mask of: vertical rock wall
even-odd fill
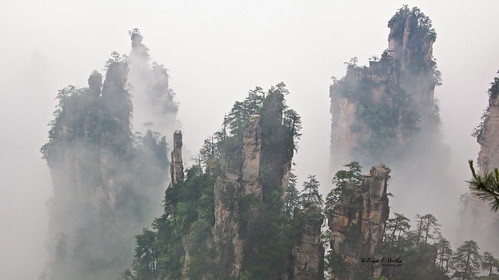
[[[323,270],[324,272],[324,248],[321,241],[321,228],[323,221],[320,207],[314,203],[311,202],[304,205],[304,208],[299,215],[301,227],[302,230],[298,239],[292,250],[291,275],[293,276],[289,279],[296,280],[310,280],[308,279],[319,280],[324,279]]]
[[[499,241],[496,234],[499,230],[499,215],[491,211],[488,203],[480,200],[472,194],[468,193],[462,196],[463,209],[461,222],[462,222],[460,235],[463,240],[477,240],[481,248],[485,248],[495,254],[499,254]],[[478,136],[477,140],[480,145],[480,150],[478,156],[478,172],[483,175],[484,172],[493,172],[494,168],[499,168],[499,131],[499,97],[491,95],[489,99],[488,115],[484,120],[482,129]],[[496,79],[496,85],[499,83]]]
[[[243,226],[239,223],[238,217],[243,209],[251,200],[256,200],[260,201],[262,197],[262,187],[259,181],[261,148],[261,140],[262,134],[260,126],[260,116],[254,114],[250,119],[248,126],[244,132],[243,138],[242,155],[242,160],[240,168],[234,168],[226,165],[222,173],[218,178],[214,188],[215,194],[215,224],[213,230],[215,243],[220,253],[218,265],[219,264],[218,275],[225,275],[229,279],[237,279],[238,275],[242,268],[244,259],[245,232],[251,229],[251,223]],[[246,211],[251,211],[245,215],[254,215],[256,219],[259,214],[256,209],[244,209]]]
[[[370,172],[365,178],[362,184],[343,191],[343,192],[328,218],[328,225],[331,232],[330,242],[332,252],[337,258],[336,267],[346,268],[347,273],[342,274],[338,271],[333,271],[333,275],[334,279],[353,279],[353,273],[356,271],[363,271],[371,277],[379,276],[380,269],[372,266],[368,263],[362,263],[360,258],[365,258],[374,257],[378,254],[382,244],[386,224],[389,214],[389,210],[387,192],[387,182],[390,177],[390,170],[385,166],[381,164],[372,168]]]
[[[499,168],[499,141],[496,140],[499,139],[499,98],[492,98],[492,96],[489,100],[489,115],[484,121],[483,129],[477,140],[480,145],[480,151],[478,157],[478,164],[480,172],[488,171],[490,172],[494,170],[494,168]]]
[[[221,173],[218,177],[214,188],[215,196],[215,223],[212,230],[219,260],[216,276],[220,279],[238,279],[240,271],[252,269],[251,265],[259,262],[255,255],[260,247],[277,236],[269,236],[270,240],[260,240],[256,237],[263,230],[257,227],[266,219],[265,214],[274,215],[277,210],[273,209],[279,202],[275,197],[275,192],[278,191],[279,197],[283,197],[285,186],[288,182],[293,152],[293,139],[288,128],[283,125],[283,94],[277,91],[271,91],[263,103],[261,115],[251,115],[240,140],[234,135],[229,141],[242,141],[241,147],[235,146],[231,152],[224,154]]]

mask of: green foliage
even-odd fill
[[[452,262],[453,267],[455,271],[453,277],[458,277],[463,280],[468,279],[475,279],[478,275],[479,270],[481,266],[482,258],[479,252],[479,248],[476,242],[471,240],[469,240],[464,242],[461,246],[457,248]]]
[[[431,214],[427,214],[423,216],[417,215],[416,219],[417,218],[419,220],[417,226],[417,236],[416,243],[419,244],[424,239],[424,243],[428,243],[428,238],[433,239],[434,235],[439,233],[438,230],[440,225],[438,223],[436,218]]]
[[[317,204],[318,206],[322,207],[323,201],[322,196],[319,192],[319,188],[320,184],[315,175],[308,175],[308,180],[303,183],[303,188],[301,192],[300,198],[302,202],[302,204],[311,202]]]
[[[499,94],[499,77],[494,77],[494,81],[491,83],[491,87],[488,91],[489,97],[493,100],[495,100]],[[499,71],[497,72],[498,74],[499,72]]]
[[[396,24],[405,23],[406,19],[410,17],[410,24],[411,28],[418,30],[418,33],[426,34],[430,36],[434,39],[436,39],[436,33],[432,25],[431,19],[421,12],[420,8],[414,7],[410,10],[407,5],[405,5],[399,9],[395,15],[390,19],[388,23],[388,27],[392,28]],[[400,33],[403,32],[404,24],[395,31]]]
[[[475,170],[473,166],[473,161],[469,159],[469,164],[472,174],[472,180],[467,181],[474,195],[484,201],[488,201],[491,206],[491,210],[496,211],[496,213],[499,208],[499,172],[497,168],[495,168],[493,173],[485,171],[483,175],[478,175]]]
[[[299,200],[299,192],[296,187],[297,182],[297,178],[295,174],[292,171],[290,174],[289,184],[286,190],[285,201],[285,207],[284,211],[288,217],[292,217],[295,210],[296,209],[298,209],[300,205]]]
[[[453,255],[453,252],[450,245],[450,242],[446,239],[440,234],[438,239],[436,243],[434,245],[436,246],[437,250],[437,258],[438,264],[440,268],[444,273],[448,273],[449,269],[449,264]]]
[[[296,153],[298,149],[297,142],[300,138],[302,134],[299,133],[302,128],[302,124],[301,119],[297,112],[292,109],[288,109],[284,111],[283,125],[288,129],[294,140],[293,143],[293,149],[294,149]]]
[[[242,137],[244,130],[249,122],[250,115],[260,115],[263,105],[265,98],[265,93],[261,87],[257,87],[253,90],[250,90],[248,96],[242,101],[236,101],[233,106],[226,120],[228,124],[229,130],[232,135],[237,135]]]
[[[296,208],[297,198],[292,195],[287,200],[287,212],[282,197],[283,192],[282,177],[285,172],[284,166],[292,160],[293,152],[296,148],[294,140],[298,137],[301,126],[300,118],[294,111],[287,109],[284,100],[284,96],[289,93],[284,84],[280,83],[269,90],[263,101],[261,109],[260,127],[262,132],[262,149],[259,181],[263,187],[262,201],[256,201],[255,197],[247,196],[240,199],[239,205],[244,210],[242,214],[249,213],[258,213],[258,218],[250,215],[242,216],[242,225],[251,224],[245,234],[246,242],[244,251],[245,261],[240,279],[279,279],[287,270],[286,260],[290,258],[294,239],[298,238],[299,218],[291,213]],[[288,190],[293,194],[293,187],[297,195],[295,178],[291,176]],[[256,208],[258,211],[248,211]]]
[[[326,267],[328,267],[330,273],[334,273],[335,277],[336,275],[338,279],[347,279],[347,278],[349,274],[348,268],[343,261],[340,255],[331,250],[330,251],[326,257]]]
[[[102,95],[95,95],[95,92],[87,88],[79,89],[73,86],[69,86],[59,91],[57,96],[58,104],[54,113],[54,120],[50,122],[49,138],[49,142],[42,147],[41,150],[43,157],[51,163],[51,157],[55,157],[59,147],[65,143],[72,143],[76,141],[83,141],[92,145],[104,146],[110,149],[118,156],[125,157],[130,155],[132,140],[130,129],[130,117],[132,112],[132,108],[129,93],[122,89],[117,89],[108,87],[102,91]],[[115,69],[114,64],[110,64],[111,69]],[[111,83],[106,78],[107,84]],[[94,72],[91,77],[96,75]]]
[[[439,227],[437,221],[432,214],[428,214],[423,216],[417,215],[416,231],[410,231],[410,220],[401,214],[395,212],[395,217],[388,220],[387,229],[385,236],[386,246],[382,253],[384,256],[397,257],[402,260],[402,266],[396,267],[385,267],[382,274],[391,279],[399,280],[406,279],[450,279],[445,275],[449,271],[448,263],[452,255],[452,251],[448,242],[435,229]],[[434,232],[438,233],[439,237],[436,243],[430,245],[431,237]],[[428,239],[426,234],[428,231]]]
[[[57,98],[58,104],[54,113],[54,120],[50,122],[49,141],[40,149],[51,170],[54,188],[54,195],[51,212],[51,218],[54,222],[52,231],[63,231],[67,237],[67,254],[64,269],[56,269],[53,263],[49,279],[108,279],[117,277],[119,272],[130,263],[130,253],[133,248],[133,237],[150,217],[152,210],[158,208],[153,203],[161,192],[166,178],[165,170],[168,165],[166,139],[149,130],[144,137],[133,138],[130,122],[132,107],[128,91],[124,89],[127,71],[126,58],[114,52],[107,64],[106,78],[103,85],[101,73],[93,71],[88,80],[89,87],[80,89],[73,86],[69,86],[59,91]],[[144,263],[151,258],[148,250],[154,247],[143,239],[144,250],[139,259]],[[50,246],[58,247],[57,241],[50,240]]]
[[[394,49],[384,52],[380,60],[372,60],[369,66],[358,66],[355,58],[348,63],[346,76],[339,80],[334,79],[331,88],[331,93],[348,99],[349,104],[355,104],[355,118],[351,117],[350,131],[358,143],[353,151],[349,151],[353,157],[361,159],[361,162],[372,164],[397,158],[420,128],[420,117],[437,128],[439,120],[438,105],[428,109],[432,110],[431,116],[420,116],[420,108],[415,106],[415,101],[419,101],[421,93],[432,91],[435,86],[441,84],[441,74],[437,68],[435,60],[431,56],[429,48],[436,38],[436,33],[429,18],[422,13],[418,7],[410,9],[404,5],[390,20],[388,25],[392,30],[390,34],[390,40],[394,40],[395,44]],[[333,119],[337,120],[339,110],[333,110]],[[406,28],[410,31],[404,35]]]
[[[409,219],[403,215],[398,213],[394,213],[395,218],[389,218],[386,227],[387,234],[385,234],[385,241],[389,243],[389,244],[395,248],[397,252],[400,248],[401,242],[404,235],[407,234],[410,228]]]
[[[421,12],[420,8],[414,7],[410,10],[406,4],[389,20],[388,27],[392,28],[392,36],[399,38],[403,38],[405,28],[409,27],[410,29],[409,37],[407,39],[406,47],[411,53],[411,59],[408,63],[410,72],[417,73],[423,71],[431,71],[434,75],[435,83],[439,83],[440,73],[436,68],[436,64],[432,59],[428,64],[425,57],[426,42],[431,41],[435,41],[437,36],[435,30],[432,26],[431,19]]]
[[[485,121],[489,118],[490,114],[490,106],[487,106],[486,110],[483,113],[481,117],[481,121],[478,126],[474,128],[472,133],[471,136],[475,137],[479,142],[480,140],[484,130]]]
[[[188,273],[192,279],[197,279],[204,273],[206,256],[213,253],[206,245],[206,241],[211,235],[211,228],[214,223],[214,207],[213,186],[216,178],[202,172],[197,165],[187,169],[187,176],[184,182],[173,185],[167,189],[165,196],[165,214],[160,218],[155,220],[153,227],[155,231],[144,230],[143,234],[137,236],[136,253],[133,268],[134,274],[137,279],[161,279],[165,278],[180,279],[185,252],[182,244],[188,244],[190,258]],[[151,261],[145,262],[142,252],[146,252],[150,249],[147,244],[155,244],[155,253]],[[154,242],[144,243],[143,240],[154,240]],[[150,265],[155,264],[153,273]]]
[[[278,191],[274,191],[271,199],[263,203],[262,208],[263,216],[253,222],[252,235],[247,237],[247,244],[245,254],[246,258],[244,267],[252,277],[252,279],[279,279],[285,272],[284,261],[290,258],[293,241],[293,237],[290,225],[290,219],[282,212],[283,204]],[[258,252],[258,254],[250,253],[252,252]]]
[[[143,229],[143,233],[137,236],[136,241],[135,255],[134,266],[137,270],[136,273],[141,276],[141,279],[154,279],[157,275],[157,260],[159,252],[157,246],[156,233],[147,229]]]
[[[486,251],[484,253],[482,257],[482,269],[484,269],[488,274],[488,279],[499,279],[499,274],[493,272],[495,267],[495,272],[499,272],[499,260],[494,257],[491,253]]]
[[[333,208],[343,195],[352,193],[353,189],[361,184],[364,178],[365,177],[361,174],[362,170],[362,166],[356,161],[353,161],[343,166],[348,167],[348,170],[339,170],[335,175],[332,180],[332,182],[336,187],[331,190],[326,197],[325,211],[328,215],[332,212]]]
[[[350,66],[346,76],[331,86],[333,90],[357,105],[355,113],[355,118],[350,127],[350,131],[354,133],[368,129],[370,133],[369,138],[364,141],[356,152],[359,156],[367,154],[371,161],[382,159],[387,156],[387,150],[392,149],[398,142],[397,133],[402,132],[404,136],[410,135],[418,130],[417,125],[419,120],[419,116],[412,106],[412,99],[400,85],[390,80],[386,81],[376,82],[367,77],[374,75],[386,75],[385,72],[401,74],[402,70],[396,60],[390,60],[384,57],[376,67],[364,68]],[[375,95],[378,95],[382,92],[380,101]]]
[[[291,214],[298,205],[298,193],[296,189],[296,179],[292,174],[288,189],[291,194],[289,198],[286,212],[282,195],[282,176],[285,172],[285,164],[290,162],[296,146],[295,140],[300,136],[301,122],[299,115],[294,111],[286,107],[283,96],[289,92],[281,82],[266,93],[259,87],[249,92],[249,96],[241,102],[236,102],[224,121],[221,130],[205,140],[199,155],[200,163],[187,170],[186,180],[168,188],[165,194],[163,217],[155,220],[153,226],[157,251],[156,270],[153,279],[180,279],[184,277],[199,279],[214,267],[208,267],[208,260],[214,258],[214,248],[209,245],[211,238],[211,230],[214,224],[214,187],[217,176],[222,172],[239,172],[242,164],[243,136],[252,115],[259,114],[262,137],[262,150],[259,182],[264,190],[262,200],[253,194],[235,197],[237,186],[227,186],[224,192],[220,192],[222,199],[235,199],[233,204],[237,205],[238,213],[236,218],[239,225],[239,234],[246,239],[245,252],[245,260],[239,279],[277,279],[287,271],[286,262],[291,254],[291,249],[300,224]],[[141,255],[136,254],[133,269],[133,276],[140,280],[149,279],[147,263],[141,261]],[[223,272],[227,256],[221,256],[219,268]],[[182,273],[187,252],[189,256],[186,274]],[[137,243],[137,251],[142,252],[148,248],[141,243]],[[146,238],[145,233],[136,238],[141,241]]]
[[[490,103],[482,115],[480,124],[475,128],[474,129],[472,133],[472,136],[477,138],[477,139],[480,143],[480,139],[483,132],[485,121],[489,118],[490,112]],[[491,86],[488,91],[489,96],[490,100],[495,100],[497,97],[499,93],[499,77],[494,77],[494,81],[491,84]]]

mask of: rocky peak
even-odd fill
[[[336,256],[336,261],[333,265],[333,274],[336,279],[352,279],[352,272],[358,270],[364,271],[365,275],[369,277],[379,277],[380,269],[365,263],[361,263],[361,258],[375,257],[379,254],[383,240],[386,224],[389,214],[389,210],[387,192],[387,182],[390,177],[390,169],[382,164],[373,167],[368,175],[365,176],[363,182],[359,185],[354,185],[353,188],[342,191],[337,204],[333,208],[328,217],[328,225],[331,232],[330,241],[333,256]],[[342,267],[353,268],[351,269],[346,269],[347,273],[340,272]]]
[[[172,184],[180,183],[184,181],[184,173],[182,155],[182,144],[183,146],[182,138],[182,134],[180,130],[176,130],[174,133],[174,138],[173,149],[171,155],[171,161],[170,168],[171,180]]]
[[[131,31],[129,31],[129,33],[132,43],[131,41],[132,48],[131,57],[136,56],[137,56],[149,59],[148,49],[143,43],[142,45],[143,37],[140,32],[139,29],[136,28]]]
[[[436,34],[431,25],[431,20],[422,13],[419,9],[415,7],[410,10],[407,6],[403,6],[389,22],[390,33],[388,39],[389,45],[388,49],[391,54],[400,61],[403,67],[410,65],[412,63],[419,63],[423,62],[427,64],[433,63],[432,46],[436,39]]]
[[[266,242],[278,238],[277,234],[270,236],[266,236],[267,240],[261,240],[260,234],[267,229],[261,229],[271,216],[282,211],[275,206],[279,204],[279,198],[283,195],[285,184],[287,185],[293,152],[292,139],[288,128],[283,125],[283,93],[284,87],[272,88],[263,102],[260,115],[255,114],[250,116],[241,135],[232,135],[229,139],[225,139],[232,148],[231,152],[222,154],[222,169],[214,187],[215,203],[215,223],[212,230],[215,244],[219,258],[216,262],[218,266],[216,274],[219,279],[238,279],[241,272],[253,269],[257,271],[262,268],[253,267],[259,262],[255,253],[267,249]],[[275,260],[280,263],[284,264],[284,260]],[[288,270],[281,267],[278,271]]]
[[[250,215],[254,218],[258,217],[258,212],[255,208],[250,206],[252,200],[261,200],[262,196],[262,186],[259,181],[260,171],[261,143],[262,132],[260,126],[260,115],[252,115],[243,135],[242,158],[242,163],[239,168],[232,168],[226,167],[218,178],[214,187],[215,195],[215,224],[213,230],[215,243],[220,253],[221,259],[219,265],[224,262],[223,267],[220,267],[216,275],[224,275],[237,279],[238,275],[242,268],[244,259],[244,250],[246,243],[245,237],[248,231],[252,231],[251,220],[244,224],[241,224],[237,217],[244,215]]]
[[[122,61],[115,61],[109,65],[106,75],[105,81],[103,87],[103,94],[108,93],[124,90],[127,80],[128,70],[128,66],[126,62]]]
[[[89,88],[92,94],[98,97],[100,95],[102,86],[102,76],[99,72],[95,71],[94,70],[90,76],[89,75],[88,82]]]
[[[413,147],[418,135],[426,135],[422,139],[438,135],[439,115],[434,96],[434,88],[439,82],[439,73],[432,55],[432,48],[437,35],[431,25],[431,20],[417,8],[408,9],[405,5],[393,16],[388,25],[390,32],[388,39],[390,48],[382,54],[381,59],[373,59],[368,67],[359,67],[354,59],[348,66],[346,77],[334,81],[330,88],[332,122],[331,127],[331,169],[333,173],[344,164],[353,160],[369,166],[381,161],[392,163],[405,157]]]

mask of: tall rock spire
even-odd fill
[[[184,173],[182,155],[182,144],[183,146],[182,138],[182,134],[180,130],[176,130],[174,133],[174,142],[173,149],[171,155],[170,171],[172,184],[180,183],[184,181]]]

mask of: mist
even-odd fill
[[[369,57],[381,54],[387,46],[387,22],[396,10],[406,3],[418,7],[431,18],[438,34],[433,53],[443,77],[443,85],[436,88],[435,95],[440,101],[443,141],[449,148],[448,167],[456,184],[448,187],[451,192],[445,203],[434,205],[436,211],[445,212],[448,206],[458,211],[458,196],[468,191],[465,182],[470,176],[467,159],[476,159],[479,147],[471,134],[487,105],[487,90],[499,67],[499,27],[499,17],[495,14],[499,7],[498,1],[482,1],[478,3],[457,3],[453,1],[381,1],[357,1],[353,3],[338,1],[315,1],[311,2],[287,1],[240,3],[229,1],[158,2],[120,1],[70,3],[66,1],[17,1],[3,3],[5,13],[0,19],[0,23],[5,27],[1,52],[0,80],[3,87],[1,98],[1,159],[0,218],[0,275],[6,279],[36,279],[45,265],[48,216],[45,203],[53,196],[49,171],[38,150],[47,140],[48,123],[52,118],[57,92],[69,84],[86,88],[88,75],[95,69],[102,72],[112,50],[127,54],[131,48],[128,31],[136,27],[140,29],[151,56],[169,70],[171,88],[175,90],[179,108],[177,119],[181,121],[185,151],[193,155],[198,151],[204,139],[219,128],[224,115],[234,102],[241,99],[255,86],[267,88],[283,80],[290,92],[286,102],[302,116],[303,128],[294,166],[300,182],[309,174],[316,174],[324,194],[330,191],[329,162],[330,120],[328,91],[331,76],[342,77],[346,69],[344,63],[357,56],[361,65],[367,64]],[[457,224],[449,224],[458,218],[449,212],[449,219],[436,215],[445,230],[456,228]],[[404,211],[401,205],[392,204],[392,211],[423,214],[409,204]],[[397,172],[393,169],[391,186],[396,184]],[[462,241],[453,240],[453,248]]]

